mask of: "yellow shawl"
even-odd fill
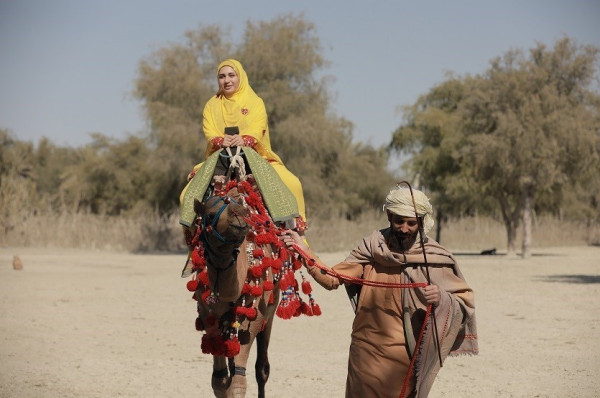
[[[229,99],[219,92],[208,101],[203,112],[203,129],[207,144],[205,157],[209,156],[214,152],[210,141],[217,137],[224,137],[225,127],[238,126],[240,135],[253,137],[256,141],[255,150],[265,159],[283,164],[280,158],[272,151],[270,141],[267,115],[263,100],[256,94],[249,84],[247,75],[240,62],[233,59],[227,59],[218,66],[217,75],[223,66],[229,66],[233,68],[240,80],[238,89]]]

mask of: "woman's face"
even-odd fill
[[[233,68],[229,66],[225,65],[219,70],[218,77],[219,91],[221,92],[228,98],[232,95],[238,90],[240,81],[239,77]]]

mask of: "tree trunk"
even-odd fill
[[[442,221],[443,219],[441,212],[438,212],[436,218],[436,236],[435,240],[439,243],[441,244]]]
[[[514,222],[505,222],[505,225],[507,233],[507,256],[515,256],[516,254],[516,240],[517,230],[516,226]]]
[[[530,195],[526,194],[524,198],[523,217],[523,230],[522,253],[522,257],[527,258],[531,256],[532,229],[532,205],[533,199]]]

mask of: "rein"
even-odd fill
[[[382,282],[348,276],[343,274],[338,273],[332,269],[320,265],[297,245],[293,245],[294,250],[304,258],[308,265],[318,267],[322,273],[335,277],[346,283],[346,282],[359,285],[387,288],[422,288],[427,286],[427,283],[422,282],[412,283],[400,283]]]
[[[203,218],[202,222],[203,230],[211,233],[219,240],[223,243],[228,244],[239,245],[244,241],[245,237],[243,237],[239,240],[236,241],[228,240],[217,231],[217,225],[220,217],[223,212],[229,205],[230,201],[224,198],[219,196],[216,202],[211,205],[210,208],[214,207],[219,201],[223,201],[223,203],[219,209],[213,217],[209,229],[208,221],[208,217]]]

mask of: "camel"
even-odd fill
[[[211,384],[215,398],[238,398],[246,396],[246,366],[252,344],[256,341],[255,375],[258,386],[258,397],[265,397],[265,385],[269,377],[270,369],[268,350],[274,315],[287,319],[301,315],[320,315],[320,309],[312,297],[310,285],[303,277],[301,290],[294,273],[301,269],[301,263],[281,242],[278,237],[285,229],[273,222],[265,208],[253,176],[250,174],[225,182],[220,175],[213,178],[213,192],[205,196],[203,201],[194,200],[194,211],[196,215],[195,228],[187,232],[186,242],[192,250],[182,276],[192,273],[192,278],[187,285],[197,302],[196,329],[204,333],[201,346],[203,353],[213,355],[213,370]],[[308,303],[302,300],[299,289],[309,297]]]

